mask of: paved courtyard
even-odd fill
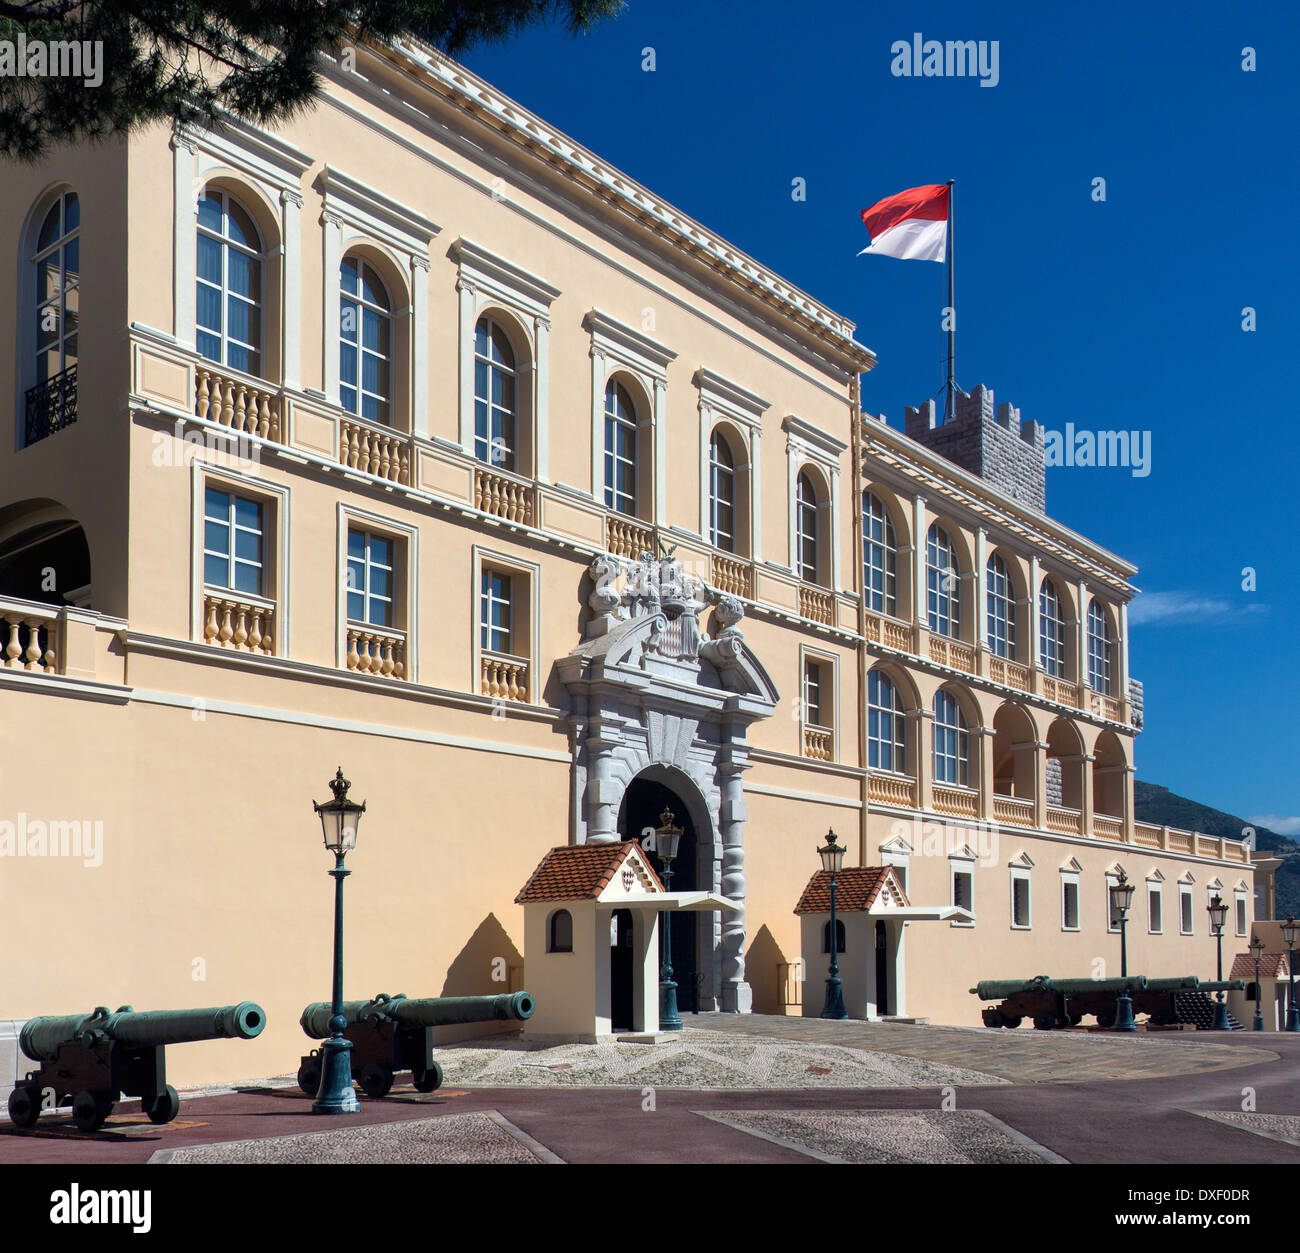
[[[516,1164],[604,1162],[685,1163],[951,1162],[1048,1164],[1061,1162],[1300,1163],[1300,1037],[1283,1035],[1164,1033],[1123,1037],[1097,1033],[1008,1031],[701,1014],[681,1036],[657,1043],[527,1049],[502,1036],[439,1051],[448,1076],[441,1090],[423,1096],[400,1084],[384,1101],[362,1100],[361,1114],[333,1120],[312,1116],[309,1101],[287,1077],[183,1094],[180,1117],[162,1128],[149,1124],[133,1101],[122,1103],[100,1133],[80,1134],[65,1111],[21,1132],[0,1121],[0,1162],[462,1162]]]

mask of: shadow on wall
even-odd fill
[[[753,1012],[765,1014],[785,1014],[785,1007],[783,1003],[779,967],[789,960],[775,940],[768,927],[764,924],[752,938],[747,947],[745,967],[746,978],[752,988],[753,998]]]
[[[439,996],[450,997],[496,995],[522,990],[524,958],[495,914],[489,914],[479,925],[448,968]],[[520,1029],[522,1024],[516,1021],[475,1023],[435,1029],[435,1043],[446,1043]]]

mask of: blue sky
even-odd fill
[[[1300,832],[1297,631],[1300,561],[1294,536],[1294,463],[1300,450],[1294,293],[1300,268],[1300,167],[1293,144],[1300,94],[1293,68],[1300,14],[1282,5],[1157,4],[1140,7],[850,3],[721,3],[631,0],[622,17],[577,40],[543,29],[464,58],[472,69],[857,324],[881,364],[863,379],[863,407],[901,426],[903,406],[920,402],[941,384],[943,266],[854,255],[867,241],[857,213],[875,200],[915,185],[956,179],[958,382],[967,389],[981,381],[1047,427],[1149,431],[1152,472],[1139,478],[1123,467],[1049,469],[1048,513],[1139,566],[1131,671],[1146,684],[1146,729],[1137,742],[1138,776],[1218,807]],[[923,37],[998,41],[998,86],[967,78],[901,78],[890,73],[892,43]],[[1242,331],[1243,307],[1256,309],[1257,330]],[[1245,46],[1256,48],[1257,71],[1242,71]],[[806,179],[807,201],[792,199],[792,179]],[[1256,591],[1242,591],[1243,567],[1255,569]],[[655,72],[642,70],[643,48],[655,49]],[[1104,204],[1092,199],[1096,177],[1106,179]]]

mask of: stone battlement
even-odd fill
[[[955,417],[945,422],[933,398],[919,407],[905,408],[905,434],[1030,508],[1045,513],[1045,432],[1039,422],[1021,421],[1019,409],[1006,402],[995,407],[994,391],[981,384],[968,393],[957,391]]]

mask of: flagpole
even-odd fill
[[[948,264],[948,323],[947,346],[947,372],[945,392],[945,421],[955,417],[955,257],[954,211],[955,180],[949,179],[947,185],[949,189],[948,202],[947,256]]]

